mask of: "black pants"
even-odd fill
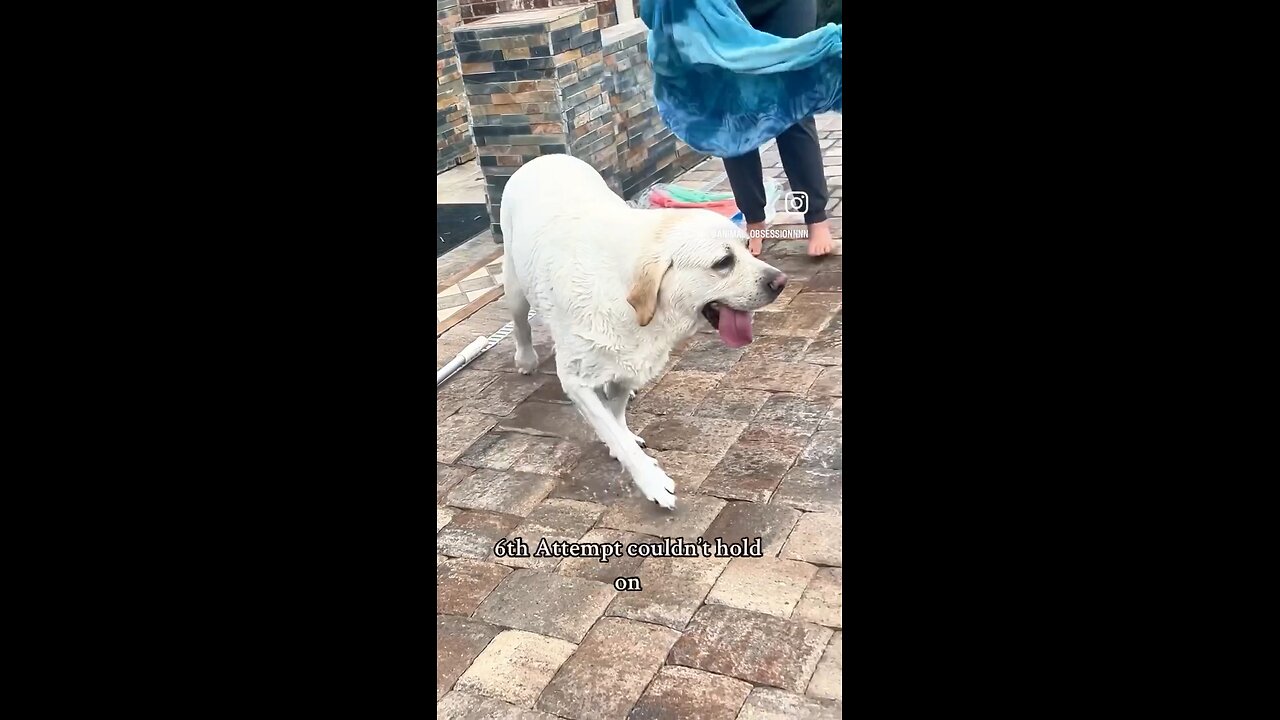
[[[826,219],[825,209],[828,199],[828,190],[814,117],[811,116],[785,130],[775,139],[784,170],[792,191],[807,193],[809,206],[805,216],[805,224],[815,224]],[[736,203],[748,223],[764,222],[766,198],[759,150],[754,150],[744,155],[723,160]],[[816,29],[816,0],[785,0],[759,16],[752,16],[748,7],[744,14],[755,29],[780,37],[795,38]]]

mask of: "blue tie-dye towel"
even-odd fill
[[[720,157],[734,157],[750,152],[810,115],[833,110],[842,113],[842,25],[829,24],[792,40],[755,30],[733,0],[641,0],[641,16],[649,29],[648,52],[655,79],[655,96],[662,119],[679,138],[696,150]]]

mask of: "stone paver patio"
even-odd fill
[[[675,352],[665,374],[637,395],[627,419],[677,485],[677,509],[670,513],[643,499],[565,397],[556,378],[550,333],[533,318],[534,340],[543,363],[531,377],[515,374],[509,337],[440,387],[437,398],[437,718],[695,719],[838,718],[842,712],[842,254],[809,259],[804,240],[766,241],[764,258],[791,278],[780,299],[756,314],[754,343],[732,350],[708,327]],[[495,543],[519,536],[533,550],[539,542],[658,543],[664,538],[760,540],[763,557],[620,557],[603,564],[594,558],[507,557],[495,552]],[[510,319],[500,297],[437,338],[437,368],[478,335],[492,334]],[[842,135],[839,115],[818,118],[832,193],[829,209],[834,236],[842,238]],[[724,168],[714,160],[685,175],[694,182],[716,182]],[[763,152],[766,176],[782,177],[776,148]],[[616,590],[614,579],[638,578],[642,590]]]

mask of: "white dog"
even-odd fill
[[[775,300],[786,283],[786,275],[747,252],[745,232],[721,215],[702,209],[631,209],[589,164],[568,155],[557,154],[536,158],[515,171],[505,188],[499,213],[505,248],[503,281],[516,332],[515,364],[520,373],[531,374],[540,362],[532,344],[528,313],[531,307],[547,321],[555,345],[557,372],[565,393],[628,472],[645,497],[668,509],[675,506],[675,483],[642,449],[645,441],[628,430],[625,415],[629,399],[663,370],[675,345],[695,332],[704,316],[729,346],[740,347],[752,342],[751,313]]]

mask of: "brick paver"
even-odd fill
[[[842,476],[839,470],[805,466],[790,468],[771,498],[771,503],[784,505],[811,512],[839,512],[842,504]]]
[[[837,399],[834,404],[831,411],[828,412],[820,428],[823,430],[832,430],[838,432],[842,432],[842,399]]]
[[[509,630],[497,635],[455,684],[457,690],[498,699],[525,708],[530,708],[559,668],[578,649],[575,644],[562,640],[520,630]]]
[[[452,690],[437,703],[436,720],[556,720],[556,716],[541,712],[523,709],[495,699]]]
[[[809,387],[809,396],[818,395],[832,396],[839,397],[842,393],[842,367],[829,367],[824,369],[815,382]]]
[[[488,596],[475,612],[474,617],[497,625],[527,630],[576,643],[580,642],[614,597],[615,591],[611,585],[584,579],[523,569],[513,572]]]
[[[724,676],[679,666],[667,666],[662,669],[629,715],[629,720],[734,720],[752,688],[751,684]]]
[[[808,623],[784,619],[768,614],[709,603],[703,606],[695,615],[688,628],[673,647],[668,659],[671,664],[682,665],[726,675],[755,683],[802,692],[806,688],[833,633],[830,629]]]
[[[812,697],[835,700],[842,700],[842,632],[836,632],[832,638],[809,684],[806,694]]]
[[[438,614],[458,615],[468,617],[472,614],[488,594],[492,592],[503,579],[512,572],[511,568],[493,563],[481,562],[465,558],[451,558],[440,563],[437,568],[437,584],[436,609]]]
[[[660,415],[675,414],[688,414],[701,403],[706,396],[720,384],[722,373],[697,370],[673,370],[666,374],[658,385],[641,399],[634,403],[634,409],[638,412]]]
[[[781,552],[781,557],[800,560],[822,565],[841,566],[842,515],[833,513],[808,513],[801,518]]]
[[[736,542],[744,538],[751,540],[760,537],[762,544],[762,556],[768,558],[776,557],[801,515],[799,511],[784,506],[737,501],[730,501],[707,530],[707,536],[724,538],[726,542]]]
[[[438,532],[449,523],[458,512],[456,509],[448,507],[437,506],[437,532]]]
[[[842,711],[837,707],[826,705],[817,700],[766,687],[756,687],[749,696],[738,716],[738,720],[840,720]]]
[[[609,455],[606,447],[601,442],[589,445],[583,445],[583,455],[570,471],[560,477],[550,495],[551,498],[578,500],[610,505],[624,498],[640,497],[622,466]]]
[[[456,460],[477,440],[496,424],[498,418],[478,413],[466,413],[458,412],[442,420],[437,428],[437,461],[448,464]]]
[[[649,558],[642,563],[638,576],[644,589],[639,592],[622,592],[610,605],[606,612],[610,615],[624,617],[662,625],[678,630],[685,628],[728,563],[728,559],[721,558],[683,557],[679,558]]]
[[[668,718],[762,720],[842,716],[842,429],[842,249],[823,259],[808,258],[805,240],[766,241],[764,259],[789,274],[789,285],[778,300],[755,316],[755,341],[745,348],[729,348],[707,327],[675,351],[665,373],[639,392],[628,413],[629,424],[678,486],[674,513],[644,500],[564,394],[555,373],[554,344],[535,316],[532,333],[542,362],[531,377],[514,372],[511,340],[505,340],[450,380],[437,394],[437,718],[480,718],[659,720]],[[494,553],[495,543],[517,537],[535,550],[539,540],[653,545],[667,538],[732,542],[760,538],[761,558],[622,556],[603,563],[594,557],[517,558]],[[832,198],[828,211],[834,236],[842,238],[842,135],[839,116],[823,116],[818,125]],[[508,320],[502,301],[488,305],[437,339],[437,368],[478,334],[492,334]],[[720,178],[723,165],[716,160],[697,169],[696,188]],[[784,180],[775,147],[764,152],[766,175]],[[615,589],[617,578],[634,578],[641,590]]]
[[[615,578],[636,576],[645,558],[637,556],[631,557],[623,555],[616,557],[609,557],[605,563],[596,557],[564,558],[557,568],[557,573],[595,580],[601,582],[612,583]],[[581,539],[580,543],[622,543],[624,547],[633,543],[653,543],[659,540],[654,536],[602,528],[587,532]]]
[[[516,433],[492,433],[479,439],[458,461],[476,468],[514,471],[552,477],[558,477],[567,473],[583,455],[584,450],[582,446],[555,438],[541,437]]]
[[[472,662],[488,645],[491,640],[500,632],[501,628],[482,622],[445,615],[437,615],[437,702],[448,691]]]
[[[842,568],[825,567],[818,569],[791,616],[793,619],[806,621],[834,628],[842,628]]]
[[[753,363],[759,361],[796,361],[801,359],[806,349],[812,342],[809,338],[774,336],[764,336],[758,338],[748,346],[743,357],[744,361]],[[796,286],[803,287],[803,283],[795,283]]]
[[[473,469],[469,467],[451,466],[437,463],[437,502],[438,506],[442,504],[448,491],[460,481],[472,473]]]
[[[797,466],[802,467],[818,467],[828,469],[840,470],[842,466],[842,432],[824,430],[815,434],[798,459]]]
[[[519,538],[534,550],[544,541],[549,545],[559,542],[576,542],[591,529],[605,509],[604,505],[565,499],[547,499],[528,515],[510,534],[511,538]],[[490,560],[504,562],[511,566],[549,570],[556,567],[561,562],[561,558],[551,557],[512,557],[500,558],[493,556]]]
[[[696,492],[721,459],[718,454],[700,453],[677,450],[649,450],[648,453],[657,460],[666,473],[676,482],[678,487],[689,493]]]
[[[802,451],[804,445],[779,442],[765,442],[741,440],[734,445],[700,488],[700,492],[728,499],[737,499],[758,502],[767,502],[784,475]]]
[[[753,416],[772,395],[766,391],[754,390],[740,388],[718,387],[709,394],[694,413],[700,416],[727,419]]]
[[[669,649],[679,635],[676,631],[654,625],[617,618],[602,618],[551,682],[538,701],[538,709],[575,720],[597,719],[605,720],[625,718],[660,668]]]
[[[804,362],[792,362],[764,360],[755,362],[741,363],[728,373],[724,379],[725,384],[734,387],[780,392],[803,393],[811,386],[821,372],[821,367]]]
[[[789,619],[805,590],[818,570],[816,566],[802,562],[772,558],[737,558],[732,560],[706,598],[708,604],[718,604],[765,613]]]
[[[464,557],[484,560],[490,554],[495,543],[504,538],[520,522],[520,518],[496,513],[472,511],[457,512],[437,534],[437,552],[450,557]]]
[[[486,470],[479,470],[462,481],[449,492],[446,498],[450,506],[472,510],[485,510],[523,517],[533,511],[555,485],[554,478],[526,473],[505,473]]]
[[[810,435],[804,428],[774,423],[752,422],[740,437],[740,441],[750,443],[764,443],[778,445],[788,445],[802,447],[809,442]]]

